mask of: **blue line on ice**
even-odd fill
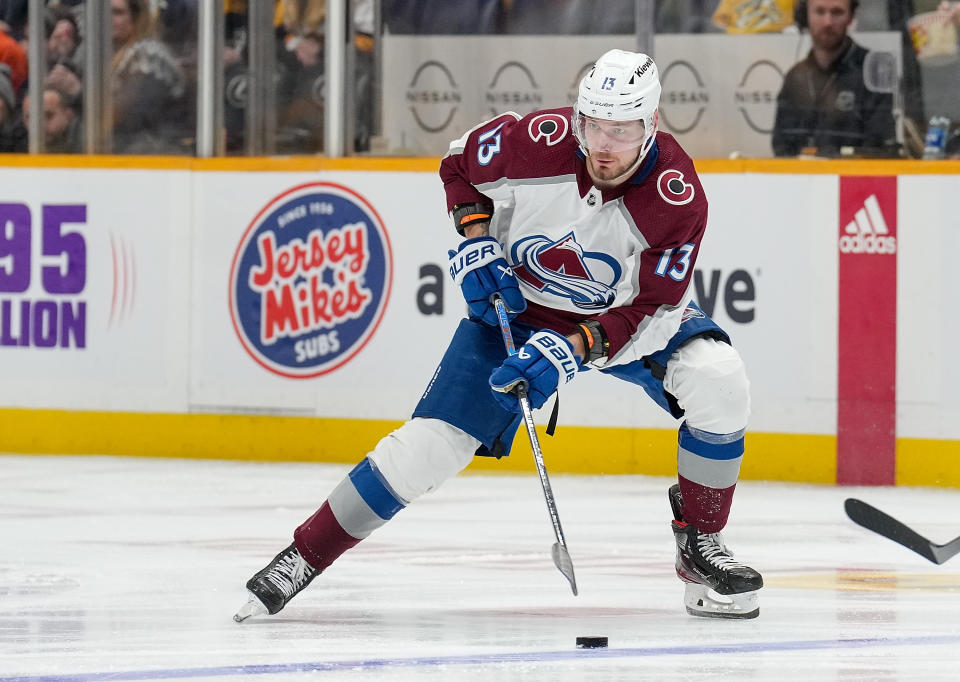
[[[694,646],[679,646],[550,651],[414,657],[410,658],[382,658],[276,664],[225,666],[200,668],[121,671],[10,677],[0,677],[0,682],[101,682],[105,680],[158,680],[239,675],[262,675],[304,672],[332,672],[360,669],[380,669],[462,665],[479,665],[544,662],[585,659],[620,659],[711,654],[729,654],[789,651],[960,644],[960,635],[930,636],[755,642]]]

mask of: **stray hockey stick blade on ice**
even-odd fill
[[[936,544],[916,532],[904,524],[867,503],[855,498],[848,498],[845,502],[845,510],[850,519],[859,525],[883,536],[909,549],[936,564],[942,564],[960,552],[960,536],[945,544]]]

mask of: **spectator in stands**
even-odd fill
[[[53,65],[48,72],[45,86],[50,86],[55,87],[66,95],[71,98],[72,105],[79,110],[82,109],[81,103],[83,86],[77,65],[68,62]]]
[[[512,34],[547,35],[633,34],[635,30],[636,0],[605,0],[601,3],[594,0],[502,0],[502,33]]]
[[[278,88],[278,120],[277,151],[284,153],[307,153],[323,151],[323,139],[325,66],[324,53],[326,22],[326,0],[281,0],[279,7],[279,32],[281,43],[278,59],[278,67],[282,75]],[[351,107],[355,151],[369,150],[373,121],[373,4],[367,0],[354,0],[353,4],[354,72],[348,81],[353,86],[353,102]]]
[[[951,21],[956,27],[960,28],[960,1],[956,0],[942,0],[936,9],[944,14],[947,20]]]
[[[454,2],[447,0],[381,0],[381,9],[384,25],[390,33],[426,35],[432,34],[451,35],[470,35],[496,33],[502,21],[501,14],[503,6],[511,5],[519,0],[458,0]],[[541,13],[541,21],[550,17],[545,17]]]
[[[718,27],[712,20],[713,15],[718,7],[719,0],[656,0],[655,5],[656,9],[655,28],[655,33],[714,33],[719,31]]]
[[[0,0],[0,30],[7,33],[17,41],[23,39],[28,16],[28,6],[29,0]]]
[[[325,81],[324,64],[324,45],[326,13],[326,0],[281,0],[278,6],[280,23],[278,30],[280,41],[277,56],[277,66],[281,75],[277,91],[277,125],[276,148],[278,152],[291,154],[320,152],[323,146],[323,85]]]
[[[10,77],[10,70],[7,64],[0,63],[0,153],[25,153],[28,148],[27,131],[20,118],[16,98]]]
[[[198,0],[165,0],[159,6],[157,18],[159,40],[170,50],[184,77],[184,111],[185,121],[194,122],[186,126],[184,141],[191,147],[195,149],[198,78],[198,61],[199,9]]]
[[[9,68],[9,77],[15,94],[19,97],[21,90],[28,76],[28,68],[26,52],[16,38],[12,31],[5,28],[3,22],[0,22],[0,63],[6,64]]]
[[[188,112],[185,78],[178,63],[165,45],[152,37],[152,21],[148,0],[111,0],[112,25],[114,53],[111,64],[113,108],[112,113],[113,152],[120,153],[160,154],[190,154],[193,128]]]
[[[892,156],[897,154],[896,134],[892,110],[894,96],[888,92],[872,91],[865,82],[864,65],[868,51],[849,38],[848,31],[854,18],[858,0],[801,0],[806,11],[801,16],[810,32],[812,47],[806,58],[789,69],[778,97],[772,142],[774,152],[778,157],[804,154],[835,156],[848,154],[876,156]]]
[[[42,105],[44,153],[79,153],[83,151],[80,113],[76,107],[75,98],[55,87],[47,84],[43,91]],[[25,96],[23,106],[23,116],[25,124],[29,125],[31,106],[29,96]]]
[[[47,9],[47,21],[49,28],[46,50],[48,70],[56,64],[78,65],[76,58],[81,39],[77,21],[72,11],[63,5],[56,5]]]

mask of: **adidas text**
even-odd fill
[[[864,235],[860,234],[842,236],[839,241],[839,248],[842,253],[861,254],[896,254],[896,238],[892,236],[883,236],[872,234]]]

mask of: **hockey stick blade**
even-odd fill
[[[574,596],[578,596],[578,591],[575,578],[573,563],[568,551],[565,547],[556,541],[552,547],[552,555],[554,563],[559,570],[568,580]]]
[[[845,510],[849,518],[856,523],[905,547],[934,563],[940,565],[960,552],[960,536],[945,544],[936,544],[929,540],[899,521],[867,503],[855,498],[848,498],[845,502]]]

